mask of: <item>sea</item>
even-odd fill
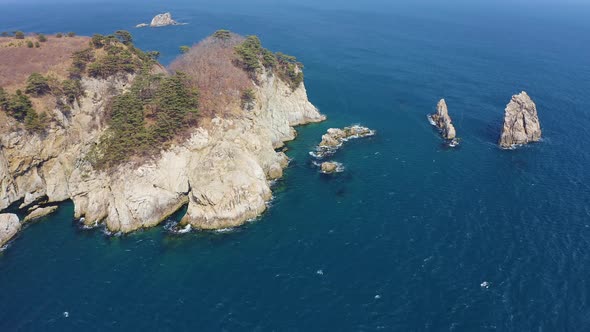
[[[590,5],[583,1],[438,1],[262,0],[78,1],[0,0],[0,31],[20,30],[47,34],[72,31],[80,35],[108,34],[121,29],[129,30],[140,49],[159,51],[164,65],[180,55],[179,46],[195,44],[218,29],[259,36],[266,48],[294,55],[305,65],[305,81],[310,101],[329,117],[326,122],[299,127],[297,139],[287,144],[291,163],[282,179],[273,185],[274,196],[266,213],[239,228],[176,234],[169,229],[182,215],[182,210],[160,226],[126,235],[107,235],[103,228],[82,229],[74,218],[72,202],[64,202],[55,214],[27,225],[0,254],[0,331],[590,331],[590,18]],[[542,142],[502,151],[497,144],[502,126],[504,109],[511,96],[526,90],[536,103],[543,132]],[[344,164],[343,172],[332,175],[321,174],[309,154],[328,128],[359,124],[377,130],[373,137],[348,141],[331,159]],[[445,97],[460,140],[459,147],[449,148],[426,118]],[[164,11],[185,25],[158,28],[133,28]]]

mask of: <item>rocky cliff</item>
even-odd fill
[[[17,233],[21,228],[21,224],[17,215],[13,214],[0,214],[0,248],[13,237],[17,234]]]
[[[450,117],[448,113],[448,108],[446,103],[444,99],[441,99],[438,103],[436,113],[430,115],[430,118],[433,124],[440,130],[441,134],[444,139],[451,140],[456,137],[456,132],[454,126]]]
[[[540,124],[535,103],[532,100],[527,93],[523,91],[519,95],[514,95],[505,110],[504,122],[499,144],[503,148],[511,148],[515,146],[529,143],[539,141],[541,137],[541,131]]]
[[[288,159],[284,153],[274,150],[295,137],[294,126],[326,119],[309,101],[303,83],[295,89],[272,73],[263,73],[253,87],[257,102],[251,110],[232,117],[214,117],[206,125],[193,128],[186,139],[178,141],[155,157],[140,164],[129,162],[107,171],[96,171],[88,160],[88,154],[105,130],[105,107],[111,97],[129,89],[134,79],[135,75],[117,76],[106,79],[82,78],[85,93],[67,115],[56,109],[52,110],[57,121],[43,134],[30,134],[23,130],[13,131],[14,120],[0,113],[0,191],[0,212],[16,202],[21,209],[34,208],[30,211],[38,216],[38,209],[70,199],[75,203],[75,218],[80,218],[87,227],[105,223],[110,232],[127,232],[156,225],[187,203],[188,209],[182,223],[199,229],[214,229],[239,225],[263,212],[271,196],[270,181],[281,176]]]

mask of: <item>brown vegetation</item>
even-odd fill
[[[194,86],[200,90],[200,114],[205,118],[210,118],[214,116],[227,116],[240,110],[241,98],[245,90],[253,88],[253,83],[246,72],[234,65],[236,58],[234,47],[243,42],[244,38],[232,33],[228,38],[217,38],[213,36],[206,39],[194,46],[171,64],[170,69],[174,71],[180,71],[186,73]]]
[[[23,41],[12,37],[0,38],[0,87],[4,88],[8,91],[13,91],[24,86],[27,79],[32,73],[52,74],[63,79],[67,78],[68,69],[71,65],[71,56],[74,52],[79,51],[87,47],[90,38],[86,37],[60,38],[53,36],[47,36],[47,41],[43,43],[39,48],[27,48],[27,40],[37,41],[37,38],[33,36],[28,36]]]

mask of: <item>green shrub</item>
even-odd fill
[[[47,41],[47,37],[43,34],[38,34],[37,37],[40,43],[41,42],[45,42]]]
[[[25,38],[25,34],[21,31],[16,31],[14,34],[15,38],[18,39],[23,39]]]
[[[179,47],[181,53],[183,53],[183,54],[188,52],[189,50],[190,52],[190,47],[185,45],[181,46],[180,45],[180,49]]]
[[[102,48],[105,44],[105,38],[103,35],[99,34],[94,34],[90,42],[93,47],[99,49],[97,48]]]
[[[22,93],[21,90],[17,90],[15,95],[10,95],[0,88],[0,107],[9,115],[13,117],[19,121],[23,121],[29,112],[34,112],[32,103],[28,96]]]
[[[229,30],[225,30],[221,29],[222,30],[217,30],[213,35],[213,37],[219,39],[223,40],[227,40],[231,38],[231,33]]]
[[[159,51],[148,51],[150,52],[146,52],[146,55],[152,60],[156,61],[160,56],[161,55]]]
[[[24,123],[25,129],[31,132],[35,132],[39,133],[44,131],[46,127],[48,118],[47,114],[44,112],[38,114],[33,110],[28,112],[24,119]]]
[[[28,77],[25,92],[28,94],[35,96],[40,96],[45,94],[50,91],[48,81],[45,77],[38,73],[33,73]]]
[[[78,98],[84,95],[84,90],[79,80],[72,80],[71,79],[63,81],[62,86],[62,91],[68,103],[73,104],[75,100],[77,102]]]
[[[62,38],[63,36],[63,34],[61,33],[57,33],[56,36],[56,38]]]
[[[7,32],[5,31],[0,34],[2,37],[8,37],[11,35]]]
[[[237,64],[249,74],[250,78],[256,81],[259,70],[262,66],[269,71],[273,71],[295,91],[303,81],[302,63],[297,62],[296,57],[280,53],[273,54],[271,51],[262,47],[259,39],[255,36],[248,36],[243,43],[235,47],[235,51],[238,57]]]
[[[242,109],[251,110],[253,109],[256,98],[254,91],[251,89],[247,89],[242,93],[241,100],[241,105]]]
[[[129,31],[121,30],[119,30],[114,33],[114,34],[123,44],[128,45],[132,44],[133,40],[131,33],[127,32]]]
[[[119,46],[106,45],[104,50],[107,50],[107,54],[88,65],[88,74],[93,77],[106,78],[119,73],[133,73],[139,69],[140,69],[141,65],[133,56],[129,50]]]
[[[40,43],[39,42],[35,42],[35,48],[39,48],[40,47]]]
[[[73,59],[72,66],[69,70],[69,75],[71,79],[80,79],[86,70],[87,64],[95,60],[94,54],[92,50],[88,48],[83,50],[75,52],[72,56],[72,61]]]
[[[115,97],[109,109],[108,124],[109,128],[100,139],[99,143],[90,153],[90,160],[94,167],[101,169],[106,169],[128,160],[133,156],[143,155],[156,153],[179,132],[195,123],[198,106],[198,92],[190,87],[186,76],[180,72],[168,77],[161,75],[154,75],[144,72],[135,79],[130,91]],[[147,118],[151,119],[152,125],[147,125]]]
[[[260,62],[259,58],[262,48],[260,41],[257,36],[248,36],[245,41],[241,44],[235,47],[235,50],[239,57],[238,64],[247,72],[254,78],[257,71],[260,67]]]
[[[68,32],[67,35],[68,37],[72,37],[76,36],[76,33],[74,32]]]
[[[0,110],[7,111],[8,107],[9,98],[10,98],[9,94],[1,87],[0,88]]]
[[[27,40],[27,47],[29,48],[33,48],[34,46],[33,42],[31,40]]]

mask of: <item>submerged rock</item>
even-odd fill
[[[24,219],[25,222],[28,221],[40,218],[44,216],[46,216],[54,212],[58,209],[58,206],[47,206],[49,207],[36,208],[31,211]]]
[[[12,238],[21,228],[21,224],[17,215],[13,214],[0,214],[0,246],[2,246]]]
[[[448,108],[446,103],[444,99],[441,99],[437,105],[437,112],[428,116],[431,121],[431,123],[439,129],[443,138],[447,140],[452,140],[456,138],[456,132],[451,119],[448,113]]]
[[[160,27],[172,25],[178,25],[179,23],[172,19],[172,17],[171,13],[167,12],[168,13],[159,14],[155,16],[152,20],[150,24],[151,27]]]
[[[342,172],[344,166],[340,163],[331,161],[327,161],[322,163],[321,162],[320,169],[321,167],[321,172],[325,174],[329,174],[338,172]]]
[[[510,102],[506,107],[505,111],[504,122],[499,144],[503,148],[512,148],[517,145],[520,145],[541,140],[541,129],[535,104],[525,91],[513,96]]]
[[[327,133],[322,136],[322,140],[313,152],[309,152],[313,157],[321,159],[333,154],[341,147],[343,143],[351,139],[371,136],[375,135],[375,131],[363,126],[354,125],[343,129],[335,128],[331,128],[327,130]]]

